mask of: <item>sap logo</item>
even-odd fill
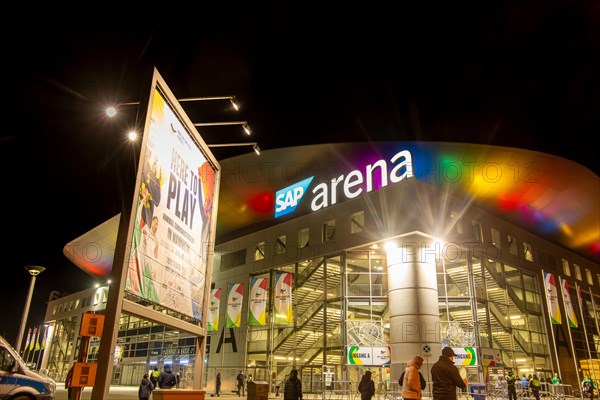
[[[307,189],[314,177],[313,176],[280,190],[276,192],[275,200],[276,200],[274,217],[277,218],[295,211],[297,206],[305,193],[306,193]]]

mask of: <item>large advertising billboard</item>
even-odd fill
[[[177,113],[178,108],[171,104],[164,90],[158,84],[150,97],[146,129],[139,166],[137,198],[132,238],[127,266],[127,275],[125,289],[128,293],[201,321],[207,274],[207,264],[214,222],[213,207],[217,185],[215,178],[218,172],[218,166],[199,137],[192,124],[185,123],[188,118]]]

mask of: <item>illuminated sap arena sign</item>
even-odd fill
[[[404,150],[397,153],[388,161],[381,159],[372,164],[367,165],[364,170],[354,170],[345,175],[341,175],[328,182],[318,184],[312,190],[311,210],[316,211],[325,208],[338,202],[338,189],[342,188],[344,199],[351,199],[360,195],[364,192],[370,192],[374,190],[374,181],[376,176],[380,177],[380,188],[393,184],[414,176],[412,156],[408,150]],[[307,190],[314,177],[310,177],[276,192],[275,218],[294,212]]]
[[[275,218],[294,212],[296,210],[297,206],[304,195],[314,176],[287,187],[276,192],[275,201]]]

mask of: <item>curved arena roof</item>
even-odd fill
[[[262,151],[259,157],[253,153],[218,161],[222,166],[217,223],[217,243],[291,219],[311,211],[306,207],[281,218],[274,218],[275,196],[278,191],[310,177],[314,183],[327,182],[356,170],[361,171],[379,160],[389,160],[400,151],[407,150],[411,153],[415,178],[441,189],[444,193],[464,200],[466,205],[472,203],[543,237],[568,248],[594,261],[600,261],[600,177],[581,165],[561,157],[523,149],[485,145],[439,142],[355,142],[292,147]],[[104,276],[110,272],[120,216],[116,216],[66,245],[63,252],[76,266],[93,275]],[[102,257],[92,262],[82,254],[86,243],[94,243],[102,248]]]

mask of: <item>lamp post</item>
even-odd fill
[[[24,267],[26,268],[31,275],[31,280],[24,310],[19,330],[16,344],[15,348],[20,354],[20,348],[21,346],[29,311],[31,301],[37,275],[38,275],[45,270],[45,267],[33,265],[28,265]]]
[[[216,144],[210,144],[206,145],[210,148],[217,147],[226,147],[245,146],[252,146],[254,151],[258,155],[260,155],[260,149],[257,142],[243,142],[241,143],[236,143]]]

